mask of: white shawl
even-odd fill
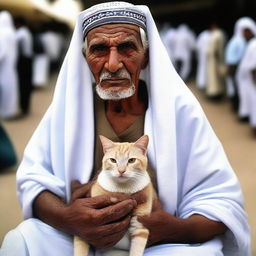
[[[143,74],[146,78],[149,96],[149,104],[145,119],[145,134],[149,134],[150,140],[148,154],[153,166],[157,172],[159,195],[166,211],[179,217],[185,218],[194,213],[202,214],[214,220],[223,221],[230,229],[225,236],[225,250],[229,250],[230,254],[225,255],[249,255],[249,234],[246,215],[243,209],[243,199],[238,181],[228,162],[221,145],[214,133],[197,101],[175,71],[159,36],[156,26],[149,10],[146,6],[136,6],[146,15],[149,44],[150,62],[148,67]],[[87,9],[79,15],[70,45],[58,78],[53,101],[26,148],[23,160],[17,174],[17,182],[19,198],[22,205],[25,218],[32,217],[32,203],[35,197],[42,191],[47,189],[68,201],[70,197],[70,181],[78,178],[83,184],[89,180],[93,165],[94,137],[93,91],[90,70],[81,52],[82,38],[82,22],[88,13]]]

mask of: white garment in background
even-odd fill
[[[172,55],[174,62],[182,60],[182,64],[180,72],[179,72],[182,79],[185,80],[188,78],[191,69],[191,65],[192,51],[195,50],[196,41],[193,32],[189,29],[187,25],[183,24],[181,24],[176,30],[174,40],[173,54]]]
[[[46,86],[49,78],[49,74],[50,70],[49,71],[50,65],[50,61],[49,57],[45,54],[36,54],[33,59],[33,67],[32,80],[32,84],[36,87],[42,87]]]
[[[225,81],[224,79],[225,75],[223,74],[224,62],[224,53],[225,37],[223,32],[219,29],[213,29],[210,34],[208,51],[207,56],[207,78],[206,95],[210,97],[221,96],[224,92],[226,88],[225,87]]]
[[[161,37],[164,45],[165,45],[166,48],[169,56],[172,61],[173,61],[173,58],[175,46],[175,41],[176,29],[169,27],[171,28],[166,29],[162,35]]]
[[[32,76],[32,82],[33,86],[38,87],[45,87],[47,84],[49,80],[50,68],[50,57],[47,52],[47,46],[44,39],[44,33],[40,33],[38,36],[41,41],[44,51],[45,52],[39,53],[35,53],[33,60],[33,64],[32,65],[33,69]]]
[[[254,33],[252,34],[256,35],[256,27],[255,23],[251,18],[247,17],[243,17],[239,19],[238,19],[236,23],[235,22],[234,34],[230,40],[228,42],[225,51],[225,63],[228,65],[234,65],[238,66],[243,56],[247,43],[243,35],[243,29],[248,28]],[[228,75],[227,78],[227,95],[231,98],[234,94],[234,89],[235,91],[234,85],[232,80]]]
[[[45,46],[46,53],[49,57],[51,61],[57,61],[60,57],[60,55],[62,48],[64,38],[61,37],[61,35],[53,31],[48,31],[42,34],[42,39],[43,43]]]
[[[210,31],[208,30],[203,30],[199,35],[197,39],[196,45],[197,57],[197,66],[196,81],[196,85],[199,89],[203,89],[206,87],[207,79],[207,55],[209,44],[210,35]]]
[[[16,65],[17,63],[17,45],[15,35],[15,29],[13,23],[12,17],[9,12],[3,10],[0,14],[0,118],[11,118],[17,114],[18,100],[18,81]]]
[[[79,15],[68,52],[64,60],[58,79],[52,103],[32,137],[25,151],[23,160],[17,173],[17,188],[24,215],[26,219],[33,217],[32,210],[33,201],[42,190],[49,190],[68,202],[71,195],[70,181],[78,180],[82,183],[88,182],[92,173],[94,153],[94,121],[93,84],[89,67],[81,52],[81,46],[83,38],[82,29],[82,24],[85,18],[96,11],[124,7],[135,8],[145,14],[147,21],[147,32],[149,43],[149,65],[143,73],[148,87],[149,99],[149,105],[146,111],[144,133],[149,135],[150,141],[148,152],[148,156],[153,167],[156,171],[159,197],[166,212],[181,218],[186,218],[194,214],[200,214],[214,220],[223,222],[228,228],[226,234],[206,243],[195,245],[196,250],[191,250],[192,246],[180,244],[164,245],[154,248],[147,249],[145,255],[176,255],[203,255],[249,256],[250,238],[246,214],[243,209],[243,198],[238,180],[229,163],[222,147],[205,116],[198,102],[177,74],[162,43],[153,19],[149,10],[146,6],[135,6],[117,2],[110,5],[106,3],[89,8]],[[25,241],[26,251],[24,255],[42,256],[40,255],[71,256],[73,247],[68,236],[37,220],[27,220],[13,231],[15,238],[19,237]],[[6,237],[3,247],[6,251],[10,240]]]
[[[237,78],[239,83],[239,88],[238,86],[240,97],[241,95],[240,101],[239,112],[239,116],[242,117],[248,116],[250,120],[250,125],[254,128],[256,128],[256,83],[253,79],[252,72],[254,70],[256,70],[256,38],[252,38],[249,42],[245,52],[244,57],[243,57],[240,65],[239,66]]]
[[[31,58],[33,54],[33,38],[31,33],[27,27],[23,26],[16,30],[16,39],[17,43],[20,48],[21,52],[23,56]]]

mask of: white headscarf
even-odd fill
[[[225,51],[225,62],[229,65],[238,65],[242,58],[247,44],[245,39],[243,35],[243,31],[245,28],[249,28],[255,36],[256,34],[256,25],[254,21],[251,18],[247,17],[243,17],[239,19],[238,19],[236,23],[235,22],[234,34],[227,44]]]
[[[254,20],[249,17],[243,17],[239,19],[238,19],[236,23],[235,22],[234,35],[238,36],[243,37],[243,30],[247,28],[251,30],[254,35],[256,35],[256,25],[254,21]]]
[[[145,127],[144,132],[149,135],[150,141],[148,154],[153,167],[157,172],[157,179],[159,195],[167,212],[185,218],[196,212],[214,220],[223,221],[230,229],[225,237],[225,243],[224,250],[231,250],[242,256],[248,255],[249,239],[246,215],[243,209],[243,201],[238,181],[227,160],[224,152],[218,140],[212,130],[199,104],[186,86],[177,74],[172,65],[158,33],[157,28],[149,10],[146,6],[135,6],[146,15],[147,23],[147,32],[149,43],[149,50],[150,62],[144,73],[148,87],[149,103],[145,118]],[[82,30],[82,24],[84,20],[93,9],[89,8],[79,15],[68,52],[66,56],[59,75],[54,96],[52,103],[26,148],[24,158],[17,174],[17,183],[19,195],[25,217],[28,218],[32,216],[32,210],[31,206],[34,199],[40,192],[47,189],[68,201],[70,197],[70,181],[76,179],[83,183],[89,180],[93,168],[94,134],[93,92],[91,74],[88,65],[82,54],[81,49],[83,35]],[[102,9],[109,5],[114,9],[116,5],[123,6],[122,2],[101,4]]]

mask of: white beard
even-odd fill
[[[133,83],[128,89],[126,89],[119,91],[113,91],[110,89],[103,89],[98,83],[96,86],[96,91],[100,98],[104,100],[119,100],[131,97],[132,96],[135,94],[136,89]]]

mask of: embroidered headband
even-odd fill
[[[84,38],[90,30],[99,26],[107,24],[129,24],[136,25],[140,27],[146,31],[146,18],[144,14],[130,4],[122,2],[109,2],[111,3],[100,4],[93,7],[94,11],[90,15],[85,18],[82,25]]]

